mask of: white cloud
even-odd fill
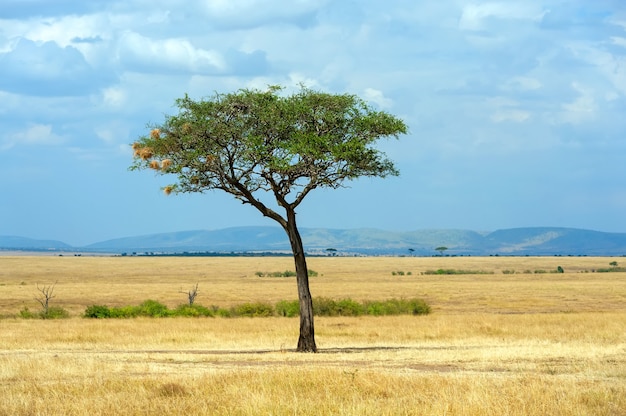
[[[206,0],[202,2],[204,13],[212,20],[212,24],[222,27],[233,28],[249,28],[275,22],[298,23],[306,25],[310,15],[324,6],[329,0],[293,0],[286,2],[279,0]]]
[[[124,89],[117,86],[113,87],[106,88],[102,90],[102,98],[105,106],[115,108],[121,108],[126,102],[127,95]]]
[[[383,109],[390,108],[393,104],[393,100],[386,97],[384,95],[381,91],[371,88],[366,88],[364,92],[363,98],[367,101],[373,102]]]
[[[512,78],[505,83],[502,88],[505,90],[514,91],[530,91],[540,89],[542,86],[542,82],[535,78],[518,76]]]
[[[588,121],[594,118],[598,107],[595,101],[593,91],[577,83],[573,83],[572,88],[578,92],[579,96],[574,101],[562,105],[563,112],[562,113],[562,121],[566,123],[577,124]]]
[[[128,144],[129,138],[129,134],[130,130],[128,125],[126,123],[119,121],[109,121],[105,124],[102,124],[96,127],[95,130],[97,137],[107,144],[113,144],[123,142]]]
[[[0,149],[6,150],[17,145],[57,145],[62,143],[66,140],[64,138],[54,133],[52,125],[48,124],[31,124],[25,129],[8,135]]]
[[[15,93],[41,96],[62,95],[68,96],[77,95],[85,95],[114,79],[114,75],[110,73],[91,66],[86,62],[83,55],[76,48],[69,46],[61,48],[57,43],[50,41],[39,43],[23,38],[16,42],[11,51],[1,55],[2,61],[0,68],[0,88]]]
[[[226,63],[221,54],[214,50],[207,50],[195,47],[189,40],[181,38],[171,38],[160,40],[148,38],[134,32],[129,31],[122,36],[119,43],[119,58],[123,64],[128,65],[132,68],[141,72],[160,72],[164,70],[173,71],[182,71],[194,73],[218,73],[224,71],[227,67]]]
[[[541,7],[530,2],[516,2],[509,1],[505,2],[491,2],[479,4],[470,4],[464,7],[459,22],[459,28],[463,30],[469,30],[474,31],[483,30],[486,25],[485,21],[489,18],[520,20],[530,20],[537,21],[541,19],[546,12]]]
[[[520,104],[516,101],[505,97],[497,97],[487,100],[489,105],[494,109],[489,118],[495,123],[500,123],[509,121],[512,122],[521,123],[526,121],[531,117],[531,113],[529,111],[518,108]]]
[[[572,52],[580,59],[597,67],[599,71],[612,85],[615,89],[619,91],[622,95],[626,95],[626,55],[622,54],[613,53],[585,44],[576,44],[571,46]]]
[[[626,47],[626,38],[622,37],[612,37],[610,38],[612,43],[619,46]]]

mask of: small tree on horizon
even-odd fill
[[[151,126],[151,132],[133,144],[134,160],[131,170],[153,169],[160,174],[176,174],[177,182],[164,188],[165,193],[200,193],[215,189],[227,192],[243,203],[253,206],[264,216],[276,221],[287,234],[294,258],[300,311],[300,332],[297,348],[299,352],[316,352],[312,304],[304,249],[296,221],[296,209],[310,192],[317,188],[339,189],[347,181],[363,177],[384,177],[398,174],[393,162],[373,146],[381,138],[395,137],[408,132],[403,121],[385,112],[375,110],[354,95],[317,92],[303,87],[293,95],[281,95],[281,87],[269,87],[266,91],[244,89],[228,94],[214,94],[211,98],[194,101],[187,96],[176,101],[179,112],[176,116],[166,116],[163,124]],[[270,206],[261,195],[272,194],[276,206]]]
[[[448,251],[448,248],[444,246],[441,246],[434,249],[439,252],[442,257],[443,255],[443,254],[447,249]]]

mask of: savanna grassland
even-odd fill
[[[313,296],[363,301],[396,298],[422,298],[432,306],[431,315],[316,317],[317,354],[294,353],[298,329],[298,318],[170,318],[82,319],[86,307],[96,304],[112,306],[135,305],[152,298],[173,308],[187,301],[185,292],[198,283],[198,305],[226,307],[247,302],[274,302],[297,299],[294,277],[261,277],[257,274],[294,269],[289,257],[255,257],[195,258],[2,256],[0,266],[0,415],[518,415],[626,415],[626,272],[597,273],[624,258],[558,257],[310,258],[308,264],[318,275],[310,279]],[[39,309],[37,287],[57,283],[50,303],[70,312],[70,319],[20,319],[20,309]],[[464,273],[430,274],[439,270]],[[554,273],[560,265],[564,273]]]

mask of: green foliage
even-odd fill
[[[20,311],[19,316],[23,319],[62,319],[69,318],[69,312],[61,307],[55,307],[49,306],[47,311],[42,310],[39,312],[35,313],[31,311],[26,307]]]
[[[179,182],[168,189],[175,192],[199,192],[210,189],[220,189],[248,202],[252,195],[241,190],[236,184],[243,184],[251,193],[266,189],[273,189],[285,197],[296,187],[302,186],[308,190],[295,197],[301,200],[310,189],[325,187],[338,188],[342,182],[364,176],[384,177],[398,174],[393,164],[383,153],[371,146],[380,139],[407,133],[408,129],[403,121],[385,112],[376,111],[356,96],[347,94],[335,95],[302,88],[299,92],[286,96],[280,93],[281,87],[271,87],[264,91],[243,89],[229,94],[217,94],[207,99],[195,101],[187,96],[177,100],[178,115],[169,116],[135,144],[135,162],[130,169],[154,169],[163,174],[175,174]],[[280,184],[280,189],[271,184]]]
[[[213,317],[215,314],[214,310],[208,308],[194,303],[193,305],[186,304],[182,304],[178,306],[175,310],[171,312],[171,316],[190,317],[198,317],[202,316],[207,317]]]
[[[237,305],[227,309],[214,306],[210,308],[195,304],[191,305],[185,304],[179,305],[175,310],[170,310],[164,305],[153,300],[148,300],[137,306],[109,307],[102,305],[93,305],[88,307],[83,315],[86,318],[102,319],[107,318],[131,318],[140,316],[155,317],[220,317],[224,318],[239,317],[268,317],[272,316],[289,317],[295,317],[299,315],[299,300],[292,301],[280,300],[275,306],[262,302],[254,302]],[[314,314],[318,316],[326,316],[397,315],[402,314],[417,315],[430,313],[430,307],[422,299],[392,299],[384,301],[371,301],[359,302],[349,298],[337,300],[324,297],[313,298],[313,306]],[[21,313],[22,318],[35,318],[40,316],[30,313],[26,307]]]
[[[111,311],[108,306],[102,305],[90,305],[85,311],[83,316],[87,318],[107,318],[111,317]]]
[[[490,271],[472,270],[468,270],[446,269],[438,269],[436,270],[427,270],[422,274],[429,275],[455,275],[476,274],[494,274]]]
[[[596,270],[596,271],[600,273],[613,272],[626,272],[626,267],[613,267],[609,268],[600,268]]]
[[[358,316],[363,314],[364,310],[363,305],[351,299],[347,298],[336,301],[336,300],[329,298],[319,297],[313,299],[313,307],[314,315],[323,316]]]
[[[517,272],[514,270],[502,270],[502,273],[505,274],[514,274]]]
[[[139,315],[139,306],[123,306],[119,307],[110,308],[110,318],[133,318]]]
[[[443,255],[444,251],[448,250],[448,248],[444,246],[440,246],[434,249],[439,252],[442,257]]]
[[[320,316],[357,316],[362,315],[364,311],[362,304],[359,303],[348,298],[337,301],[331,298],[319,297],[313,299],[313,306],[314,314]]]
[[[278,271],[272,272],[262,272],[258,271],[254,273],[258,277],[295,277],[297,272],[289,270],[287,270],[282,272]],[[308,276],[311,277],[316,277],[318,276],[318,272],[314,271],[315,270],[308,269]]]
[[[274,309],[272,305],[265,303],[259,302],[254,303],[245,303],[231,308],[231,316],[242,317],[265,317],[274,315]]]
[[[558,266],[557,269],[557,273],[564,273],[564,269],[560,266]]]
[[[62,307],[54,306],[49,306],[46,312],[42,311],[39,316],[43,319],[62,319],[69,318],[69,312],[63,308]]]
[[[299,300],[291,301],[282,300],[277,303],[275,307],[275,311],[278,316],[289,317],[294,317],[299,315]]]
[[[33,319],[38,317],[38,315],[30,311],[28,307],[24,307],[21,311],[20,309],[20,317],[24,319]]]
[[[138,316],[159,317],[164,317],[171,316],[171,313],[167,307],[167,306],[157,301],[148,299],[139,305]]]
[[[381,316],[382,315],[396,315],[409,314],[416,315],[429,314],[431,310],[429,305],[423,299],[392,299],[384,301],[369,301],[364,303],[365,310],[367,315]]]

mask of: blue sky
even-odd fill
[[[159,189],[172,181],[149,172],[128,172],[133,157],[129,144],[147,131],[146,125],[175,112],[174,100],[186,93],[196,98],[243,88],[280,84],[292,89],[301,83],[326,92],[353,93],[407,121],[411,133],[398,141],[383,141],[380,146],[397,164],[401,177],[353,181],[347,189],[311,192],[298,212],[300,227],[356,228],[369,227],[393,230],[456,228],[484,231],[526,226],[562,226],[626,233],[626,8],[621,0],[424,1],[398,0],[289,0],[122,0],[0,0],[0,235],[58,239],[74,245],[139,234],[248,225],[274,225],[254,210],[221,193],[167,196]]]

